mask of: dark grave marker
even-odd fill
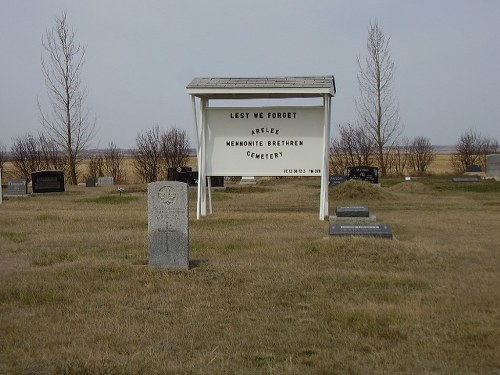
[[[340,207],[340,206],[336,208],[336,216],[339,217],[369,217],[369,208],[365,206],[350,206]]]
[[[468,165],[466,168],[466,172],[471,172],[475,173],[478,172],[482,172],[481,167],[481,166],[473,164],[472,165]]]
[[[346,181],[347,179],[347,177],[342,175],[330,175],[329,178],[329,185],[332,186],[338,185]]]
[[[388,225],[347,225],[335,224],[330,226],[329,234],[333,236],[369,236],[387,238],[393,239],[392,228]]]
[[[379,176],[377,167],[361,166],[357,166],[355,167],[347,167],[347,179],[358,179],[363,181],[367,181],[378,185],[378,176]]]
[[[32,179],[32,187],[33,193],[65,192],[64,177],[64,172],[60,170],[45,170],[43,171],[37,171],[31,173]]]
[[[7,187],[7,195],[10,196],[23,196],[27,195],[27,181],[24,179],[15,179],[9,181]]]
[[[86,179],[86,187],[96,187],[96,179],[91,177]]]

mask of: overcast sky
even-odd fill
[[[36,134],[41,128],[38,118],[37,97],[44,105],[47,96],[40,65],[42,33],[53,26],[56,17],[67,11],[69,24],[75,29],[77,40],[88,47],[82,79],[88,93],[86,104],[97,121],[98,134],[93,146],[104,148],[112,141],[122,148],[134,147],[137,134],[158,124],[163,128],[176,127],[186,129],[194,147],[195,141],[190,97],[186,92],[186,85],[195,77],[231,77],[335,75],[337,93],[332,102],[332,135],[336,135],[336,123],[355,120],[354,99],[358,93],[356,56],[366,56],[367,26],[376,18],[390,40],[390,51],[397,68],[394,85],[406,137],[426,136],[436,145],[452,145],[464,131],[470,128],[500,141],[500,0],[204,0],[0,0],[0,142],[9,148],[14,137],[29,133]]]

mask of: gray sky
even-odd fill
[[[178,127],[187,130],[193,147],[196,143],[190,100],[185,87],[195,76],[217,76],[226,77],[335,75],[337,94],[332,103],[332,135],[337,135],[335,124],[355,120],[354,99],[358,94],[356,56],[366,56],[367,26],[376,18],[390,39],[390,51],[397,68],[394,91],[399,101],[404,133],[407,137],[426,136],[436,145],[453,144],[466,129],[470,128],[500,141],[500,0],[297,0],[134,0],[0,0],[0,142],[9,148],[13,138],[30,132],[35,135],[41,128],[38,118],[37,97],[44,104],[47,98],[40,65],[42,34],[54,25],[54,19],[67,10],[69,23],[76,31],[78,41],[88,47],[82,79],[88,91],[87,105],[97,120],[98,133],[93,146],[105,148],[112,141],[121,148],[134,147],[137,133],[158,124],[163,128]]]

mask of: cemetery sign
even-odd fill
[[[334,77],[330,76],[302,77],[211,78],[195,78],[186,88],[192,99],[192,106],[198,141],[197,156],[199,177],[198,182],[197,217],[206,216],[207,206],[207,191],[211,214],[210,178],[208,188],[203,182],[207,176],[317,176],[321,178],[320,204],[320,220],[324,220],[328,213],[329,151],[331,100],[336,91]],[[211,100],[274,99],[303,99],[318,98],[322,99],[322,105],[248,107],[250,106],[209,106]]]

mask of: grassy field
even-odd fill
[[[190,243],[193,266],[189,271],[154,269],[147,266],[147,198],[145,185],[129,185],[121,198],[115,186],[98,188],[68,187],[68,192],[6,199],[0,208],[0,374],[488,374],[500,374],[500,183],[486,181],[472,184],[450,183],[449,178],[427,177],[403,183],[400,179],[382,179],[382,189],[363,183],[349,182],[330,189],[331,212],[338,205],[367,205],[379,222],[392,225],[395,239],[329,237],[327,221],[319,221],[319,179],[287,179],[263,181],[255,186],[230,185],[226,190],[213,192],[214,215],[196,221],[194,190],[190,198]]]

